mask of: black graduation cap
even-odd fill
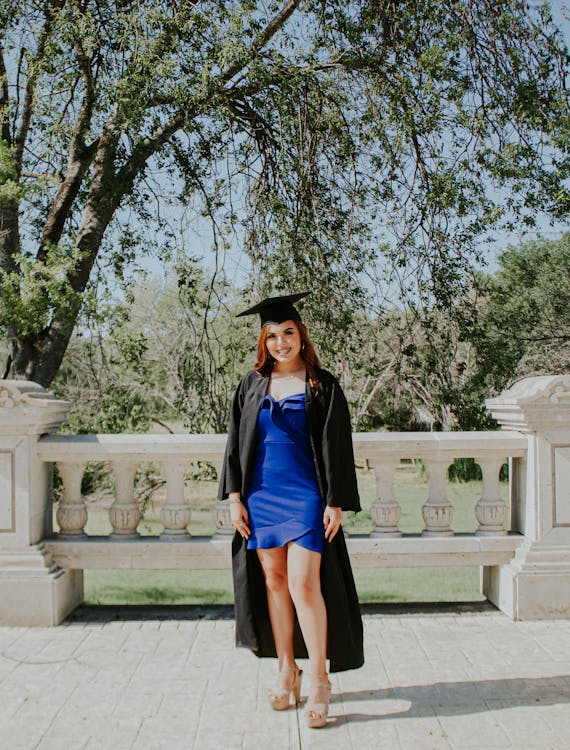
[[[302,293],[266,298],[255,305],[239,313],[236,317],[259,313],[261,318],[261,327],[270,324],[278,324],[288,320],[294,320],[301,321],[301,317],[293,304],[294,303],[307,296],[310,292],[302,292]]]

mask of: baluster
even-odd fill
[[[422,514],[426,526],[422,533],[425,536],[452,536],[455,532],[450,528],[454,509],[447,496],[447,471],[450,461],[446,458],[435,458],[424,461],[429,473],[429,485],[428,498],[422,509]]]
[[[81,483],[86,463],[57,462],[57,467],[62,480],[63,486],[62,496],[58,504],[56,515],[57,522],[60,528],[60,535],[65,536],[81,537],[85,535],[84,528],[88,519],[87,509],[81,493]]]
[[[230,504],[228,500],[224,500],[215,502],[214,511],[214,515],[216,526],[216,531],[214,537],[220,539],[220,538],[227,539],[232,537],[234,533],[234,529],[231,521],[230,510]]]
[[[228,539],[234,536],[234,529],[231,521],[230,510],[230,505],[228,500],[217,500],[213,510],[216,529],[214,536],[215,539]],[[222,467],[222,463],[215,462],[215,466],[218,479],[221,475]]]
[[[141,518],[141,514],[137,504],[134,499],[134,481],[137,469],[137,463],[116,461],[112,465],[115,478],[115,500],[109,511],[110,521],[113,528],[112,538],[116,539],[135,538],[140,537],[137,528]]]
[[[400,460],[392,459],[372,461],[372,466],[375,473],[376,485],[376,498],[371,507],[371,514],[375,527],[370,536],[375,537],[401,537],[401,532],[398,527],[401,514],[401,507],[395,498],[394,479],[396,469]]]
[[[191,516],[191,510],[184,497],[186,464],[182,461],[165,461],[163,466],[167,484],[167,497],[164,505],[160,512],[160,516],[164,529],[160,536],[165,537],[190,535],[187,529]]]
[[[492,457],[474,458],[481,468],[483,480],[481,494],[475,509],[475,512],[479,525],[476,535],[507,535],[504,525],[507,513],[507,507],[500,497],[500,483],[499,478],[501,466],[505,462],[505,458]]]

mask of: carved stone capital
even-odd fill
[[[38,384],[30,381],[20,380],[0,380],[0,434],[7,435],[31,434],[38,435],[54,429],[64,422],[71,407],[71,403],[59,400],[51,393]]]
[[[564,375],[531,377],[520,380],[496,398],[487,399],[485,403],[495,420],[505,429],[526,432],[538,432],[553,428],[570,427],[570,375]]]

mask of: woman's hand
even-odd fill
[[[342,510],[340,507],[328,506],[325,509],[323,518],[325,531],[325,540],[326,538],[330,543],[342,525]]]
[[[251,533],[248,525],[249,519],[247,510],[239,498],[239,496],[234,496],[230,495],[229,501],[230,505],[230,514],[232,523],[236,531],[238,531],[243,538],[248,539]]]

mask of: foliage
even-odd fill
[[[49,385],[58,371],[79,315],[102,277],[113,288],[127,280],[133,264],[149,249],[166,262],[172,257],[176,223],[210,221],[216,271],[223,286],[228,249],[243,241],[252,272],[246,295],[309,286],[317,291],[306,312],[328,355],[334,355],[330,330],[347,338],[347,357],[356,362],[362,339],[352,337],[355,310],[363,308],[370,289],[379,284],[381,301],[394,290],[418,311],[450,307],[469,278],[465,271],[478,259],[477,238],[499,224],[532,223],[540,210],[559,218],[568,214],[568,158],[567,53],[546,4],[531,8],[522,0],[365,2],[220,0],[172,1],[131,0],[26,0],[5,3],[0,12],[0,280],[2,299],[0,327],[9,340],[14,374]]]
[[[355,405],[354,416],[359,429],[430,430],[470,429],[483,426],[485,415],[483,400],[486,395],[472,388],[470,384],[478,365],[474,345],[463,338],[460,322],[470,309],[471,297],[469,293],[455,301],[455,315],[434,309],[420,317],[393,311],[370,323],[368,336],[369,344],[363,357],[362,369],[356,367],[350,391]]]
[[[454,317],[435,309],[421,319],[392,309],[376,319],[359,312],[343,337],[310,328],[324,365],[341,378],[350,402],[354,429],[422,430],[487,429],[494,426],[483,401],[507,387],[513,379],[536,373],[567,372],[569,363],[570,296],[568,290],[570,234],[557,241],[538,240],[507,249],[500,257],[498,270],[474,280],[474,286],[456,301]],[[65,428],[72,432],[129,432],[178,426],[192,432],[225,432],[232,394],[243,372],[254,364],[256,332],[255,322],[220,314],[219,291],[196,261],[184,271],[181,261],[172,281],[151,280],[130,289],[132,302],[128,310],[115,306],[92,311],[81,337],[75,336],[54,386],[58,394],[76,404]],[[452,470],[453,478],[475,478],[478,471],[461,461]],[[230,310],[234,312],[244,304],[236,299]]]
[[[558,241],[537,240],[525,243],[519,247],[511,247],[499,257],[500,269],[496,274],[482,278],[479,285],[485,298],[477,323],[469,334],[476,347],[481,387],[492,393],[497,393],[514,379],[529,375],[565,373],[570,369],[570,236],[568,232]]]
[[[255,338],[244,335],[247,324],[229,326],[212,305],[202,269],[194,264],[186,272],[179,265],[176,280],[163,284],[157,280],[145,282],[132,289],[131,304],[128,309],[115,306],[102,310],[90,317],[85,335],[73,339],[63,366],[54,384],[55,392],[72,401],[74,407],[65,428],[72,432],[145,432],[152,428],[171,429],[170,424],[182,421],[184,429],[193,432],[225,432],[227,425],[229,402],[239,379],[249,364],[243,360],[252,356]],[[185,283],[185,277],[197,283]]]
[[[376,322],[376,335],[372,327],[361,367],[353,371],[352,393],[359,427],[382,427],[390,429],[486,429],[494,425],[484,406],[484,399],[499,393],[516,379],[531,375],[569,372],[570,365],[570,233],[557,240],[534,240],[508,249],[499,256],[497,269],[494,273],[473,277],[473,287],[456,300],[452,317],[434,308],[420,319],[393,313]]]

